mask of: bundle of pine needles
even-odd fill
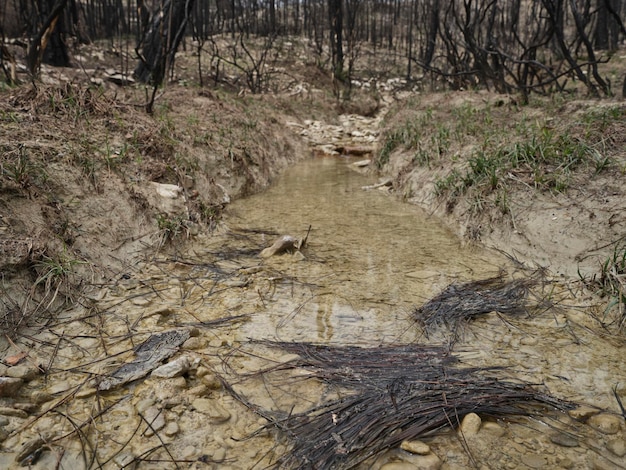
[[[466,323],[476,316],[491,312],[513,315],[527,312],[527,301],[530,287],[535,284],[536,280],[532,278],[518,279],[507,281],[501,276],[459,284],[452,283],[443,291],[414,312],[417,319],[423,326],[426,332],[430,333],[444,327],[455,333],[462,324]]]
[[[565,410],[571,405],[540,391],[530,384],[507,379],[497,374],[503,368],[462,368],[458,360],[444,348],[433,346],[407,345],[370,348],[321,346],[308,343],[291,343],[266,341],[262,343],[298,354],[298,358],[270,369],[263,370],[260,374],[291,369],[307,369],[311,377],[339,387],[343,391],[340,398],[327,402],[301,413],[283,414],[259,409],[244,398],[236,395],[245,404],[271,421],[268,426],[277,428],[290,438],[292,445],[291,450],[274,464],[276,468],[339,469],[353,468],[379,453],[399,445],[405,440],[421,438],[444,428],[457,426],[465,415],[472,412],[495,417],[519,415],[543,417],[547,408]]]

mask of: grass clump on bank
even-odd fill
[[[468,100],[458,105],[436,106],[430,103],[418,111],[401,111],[396,114],[393,125],[384,132],[376,164],[380,168],[392,163],[396,155],[402,155],[404,168],[400,173],[405,174],[415,167],[429,168],[435,174],[433,194],[445,203],[448,211],[452,211],[462,197],[467,200],[469,213],[476,216],[492,208],[503,216],[511,216],[510,192],[513,185],[554,193],[564,193],[582,176],[594,176],[613,164],[611,156],[619,147],[626,120],[626,107],[615,105],[584,112],[566,113],[562,104],[559,108],[549,105],[521,108],[514,103],[505,104],[502,100],[487,102],[471,102],[471,96]]]
[[[590,288],[599,293],[602,298],[608,299],[607,305],[604,311],[602,322],[608,326],[617,326],[619,332],[623,332],[626,328],[626,242],[622,241],[623,242],[615,244],[612,254],[603,262],[598,273],[587,280],[581,274],[580,276],[584,283]]]

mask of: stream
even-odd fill
[[[250,373],[289,360],[294,356],[251,341],[269,340],[369,347],[407,343],[440,344],[442,337],[426,337],[414,318],[414,310],[454,282],[463,282],[516,272],[518,266],[506,255],[475,246],[464,246],[447,228],[418,208],[400,202],[383,188],[365,190],[375,179],[353,165],[357,158],[316,156],[289,169],[266,192],[230,204],[223,223],[213,233],[201,234],[173,257],[159,254],[93,294],[89,300],[65,313],[54,326],[21,344],[50,373],[30,378],[21,391],[18,406],[0,408],[0,418],[8,435],[0,455],[0,468],[15,468],[17,456],[34,459],[33,468],[155,468],[263,469],[290,448],[288,441],[260,427],[268,422],[232,397],[223,381],[256,406],[288,413],[306,410],[328,397],[324,384],[296,381],[297,373],[265,381]],[[604,335],[580,298],[574,299],[567,281],[542,286],[533,295],[553,302],[530,317],[508,318],[491,312],[465,327],[455,350],[470,367],[508,366],[512,376],[536,384],[555,396],[613,411],[597,414],[582,426],[566,415],[546,416],[545,422],[521,419],[485,421],[480,432],[471,440],[463,441],[453,432],[423,439],[430,449],[421,455],[392,449],[362,468],[404,469],[523,468],[626,468],[624,424],[613,391],[626,398],[626,379],[621,342]],[[171,376],[150,375],[109,391],[99,391],[94,377],[105,376],[134,357],[132,350],[156,332],[184,328],[191,335],[168,361],[181,363],[181,370]],[[301,251],[263,259],[257,255],[283,234],[307,240]],[[582,407],[574,411],[583,419],[595,413],[594,408]],[[31,454],[46,444],[35,459]],[[555,434],[557,426],[569,432]]]

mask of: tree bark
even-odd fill
[[[67,0],[57,0],[53,6],[49,14],[44,20],[38,32],[29,45],[27,57],[27,63],[30,73],[34,76],[37,76],[42,59],[50,38],[53,37],[53,48],[55,49],[53,65],[64,66],[69,66],[69,57],[66,46],[62,39],[60,33],[57,29],[58,21],[67,3]]]
[[[184,34],[190,12],[193,6],[194,0],[164,0],[159,8],[154,12],[150,24],[136,49],[140,60],[134,72],[135,78],[144,83],[149,83],[156,87],[162,84],[168,71],[173,67],[175,54]]]
[[[332,59],[333,77],[336,80],[343,81],[343,68],[344,64],[343,45],[343,15],[342,0],[328,0],[330,27],[330,42]]]

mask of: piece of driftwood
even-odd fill
[[[155,334],[151,336],[145,341],[134,349],[136,358],[134,360],[121,366],[107,377],[100,381],[97,388],[101,391],[110,390],[143,377],[160,365],[166,359],[170,357],[177,352],[179,348],[190,336],[190,331],[187,329],[179,329],[177,330],[171,330]]]

